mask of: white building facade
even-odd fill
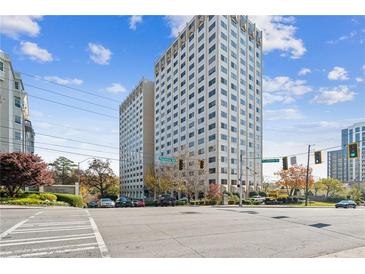
[[[242,168],[243,189],[247,193],[259,189],[262,182],[262,61],[262,32],[245,16],[195,16],[181,32],[177,38],[158,60],[155,65],[155,167],[159,167],[162,163],[158,160],[160,156],[177,158],[181,152],[188,152],[191,160],[195,161],[204,160],[208,172],[205,182],[205,187],[213,183],[221,184],[222,189],[233,192],[238,191],[240,175],[240,153],[243,159]],[[184,164],[187,171],[195,165],[189,162]]]
[[[354,124],[347,128],[341,130],[341,149],[334,151],[330,151],[327,155],[328,160],[327,175],[332,178],[338,179],[346,183],[359,183],[365,181],[365,122],[360,122]],[[348,154],[348,145],[357,142],[358,150],[358,158],[353,159],[349,159]]]
[[[148,168],[153,168],[154,140],[153,142],[154,132],[154,87],[153,82],[146,80],[142,80],[126,99],[121,103],[120,109],[120,167],[121,193],[132,198],[144,198],[145,194],[144,177]]]
[[[34,136],[35,136],[29,116],[29,106],[27,93],[25,92],[23,82],[19,73],[15,72],[12,66],[10,57],[0,50],[0,152],[17,152],[34,153]]]

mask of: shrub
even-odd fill
[[[64,206],[68,206],[68,204],[64,202],[52,201],[46,201],[38,199],[30,198],[11,198],[7,199],[2,199],[0,200],[0,204],[17,205],[53,205]]]
[[[181,206],[186,205],[186,201],[184,200],[178,200],[176,203],[176,205]]]
[[[40,199],[40,194],[32,193],[25,195],[24,199],[25,198],[36,199]],[[21,197],[23,198],[22,195]]]
[[[156,206],[156,201],[151,200],[147,200],[146,202],[145,200],[145,206]]]
[[[53,202],[57,200],[57,196],[55,194],[49,193],[41,193],[40,195],[39,193],[39,198],[42,200],[46,200],[51,201]]]
[[[258,196],[265,197],[267,196],[266,192],[262,191],[261,190],[258,194],[260,195]]]
[[[62,201],[67,203],[72,206],[77,207],[83,207],[83,201],[81,196],[79,195],[55,193],[56,196],[58,201]]]
[[[249,197],[253,197],[258,195],[259,194],[255,191],[251,191],[250,193],[249,191]]]
[[[197,200],[191,200],[190,203],[192,205],[199,205],[199,201]]]

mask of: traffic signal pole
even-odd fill
[[[308,199],[309,183],[309,169],[310,153],[310,149],[311,145],[308,145],[308,153],[307,164],[306,179],[305,196],[305,206],[309,205],[308,204]]]

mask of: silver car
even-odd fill
[[[101,198],[98,202],[98,207],[103,208],[111,207],[115,207],[115,205],[114,201],[113,201],[109,198]]]

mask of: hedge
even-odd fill
[[[8,199],[0,199],[0,204],[17,205],[51,205],[64,206],[68,206],[68,204],[64,202],[55,201],[43,200],[32,198],[14,198],[16,199],[10,198],[6,198]]]
[[[57,196],[55,194],[49,193],[43,193],[39,194],[40,199],[43,200],[53,201],[53,202],[57,200]]]
[[[62,201],[67,203],[71,205],[71,206],[78,207],[83,207],[83,201],[81,196],[79,195],[67,194],[59,193],[55,193],[56,196],[58,201]]]

